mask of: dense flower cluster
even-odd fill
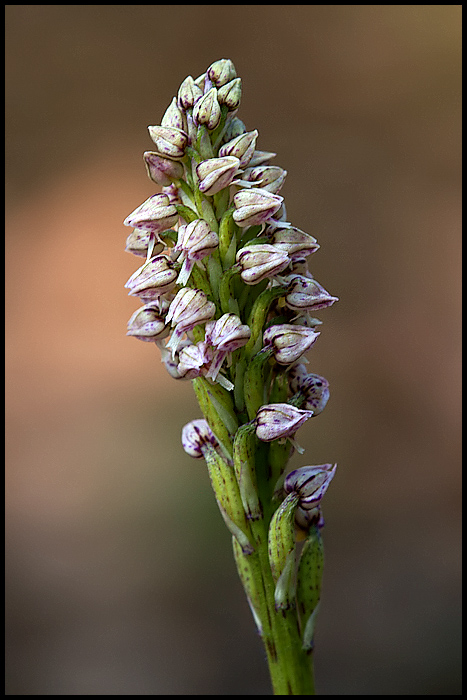
[[[329,397],[329,386],[324,377],[308,372],[305,356],[321,334],[314,313],[338,301],[310,273],[307,260],[320,248],[315,238],[288,221],[282,190],[287,172],[272,162],[277,154],[257,149],[258,130],[249,131],[237,115],[243,86],[230,59],[217,60],[199,78],[186,77],[158,125],[148,127],[154,147],[143,156],[148,176],[160,189],[139,206],[123,222],[131,228],[125,250],[145,259],[126,284],[130,295],[137,296],[143,304],[128,321],[128,335],[156,344],[169,374],[176,379],[193,380],[204,418],[192,421],[182,430],[182,445],[192,457],[206,457],[222,515],[246,555],[253,551],[247,522],[271,512],[255,490],[257,477],[254,464],[255,449],[270,450],[270,498],[275,507],[289,501],[300,527],[322,526],[320,501],[336,469],[330,465],[298,469],[286,478],[287,461],[296,446],[294,436],[299,427],[323,410]],[[270,546],[271,568],[279,577],[283,567]],[[236,476],[228,499],[222,491],[234,471]],[[283,532],[277,524],[282,516],[276,509],[274,532]]]

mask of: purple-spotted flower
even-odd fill
[[[197,325],[205,322],[211,319],[215,315],[216,307],[214,303],[208,300],[206,295],[202,290],[183,287],[177,293],[170,305],[166,318],[166,322],[171,324],[174,330],[170,339],[167,345],[172,351],[174,355],[182,338],[183,334],[192,329]]]
[[[212,88],[195,102],[193,109],[193,117],[195,125],[199,125],[204,124],[209,130],[213,130],[219,123],[221,116],[221,109],[217,97],[217,92],[216,88]]]
[[[263,189],[277,195],[283,185],[287,174],[287,171],[277,166],[261,165],[262,166],[249,167],[242,173],[241,178],[235,180],[233,183],[241,187],[250,188],[254,187]]]
[[[320,247],[315,238],[309,234],[293,226],[285,227],[278,226],[269,231],[265,232],[270,235],[270,243],[277,248],[286,252],[293,261],[298,260],[303,260],[308,256],[317,251]]]
[[[183,166],[179,161],[172,160],[159,155],[160,154],[150,151],[146,151],[143,155],[144,160],[149,178],[157,184],[163,187],[170,186],[174,180],[180,179],[183,175],[184,171]]]
[[[204,194],[210,196],[219,192],[230,185],[234,179],[240,167],[240,162],[238,158],[234,156],[227,156],[219,158],[213,158],[203,161],[195,168],[199,179],[199,190]]]
[[[255,130],[254,131],[243,133],[226,143],[219,149],[219,157],[233,156],[239,159],[241,168],[244,168],[249,163],[255,152],[255,146],[259,131]]]
[[[317,374],[307,372],[306,366],[301,363],[292,368],[289,374],[289,383],[293,392],[300,392],[305,399],[304,407],[308,410],[312,410],[315,416],[320,414],[324,409],[330,397],[329,383],[325,378]]]
[[[137,270],[129,279],[124,286],[130,290],[128,295],[140,297],[143,301],[148,302],[152,301],[164,294],[171,291],[175,286],[178,274],[174,267],[173,262],[165,255],[157,255],[150,260]]]
[[[286,306],[291,309],[300,311],[307,310],[311,311],[326,308],[331,305],[339,299],[333,296],[322,287],[315,279],[299,275],[291,275],[288,279],[289,285],[285,299]]]
[[[269,442],[278,439],[292,436],[313,414],[313,412],[297,408],[287,403],[275,403],[262,406],[258,411],[256,417],[256,434],[259,439],[265,442]]]
[[[286,253],[269,244],[258,243],[245,246],[237,252],[236,260],[241,269],[241,277],[244,282],[251,285],[256,284],[266,278],[272,277],[283,271],[290,263],[290,258]]]
[[[160,311],[160,304],[157,302],[151,302],[137,309],[129,319],[127,329],[127,335],[132,336],[140,340],[148,342],[155,342],[164,338],[169,334],[170,330],[165,321],[164,317]]]
[[[235,210],[233,214],[234,221],[241,227],[245,227],[255,225],[260,225],[266,222],[280,209],[283,199],[280,195],[274,194],[262,188],[252,188],[247,190],[243,190],[236,193],[233,199]]]
[[[148,127],[149,133],[156,146],[157,153],[162,156],[173,159],[180,159],[184,157],[185,153],[185,149],[188,143],[188,134],[181,129],[173,127],[158,125]]]
[[[242,324],[241,319],[233,313],[226,313],[216,321],[210,321],[206,324],[205,331],[205,338],[206,344],[213,348],[213,356],[209,370],[206,376],[211,379],[216,380],[222,364],[228,354],[245,345],[248,341],[251,335],[251,331],[248,325]]]
[[[304,511],[310,511],[318,507],[337,469],[337,464],[324,464],[316,466],[308,466],[297,469],[289,473],[286,477],[284,483],[284,490],[286,494],[297,493],[299,497],[299,507]]]
[[[147,258],[149,248],[150,257],[154,256],[162,252],[165,246],[162,242],[158,241],[156,243],[156,234],[149,230],[135,228],[132,233],[129,234],[126,241],[125,251],[135,255]]]
[[[171,253],[172,259],[184,260],[177,281],[178,285],[184,285],[188,280],[194,265],[212,252],[218,245],[218,236],[204,219],[197,219],[186,225],[181,225],[178,230],[178,240]]]
[[[219,444],[207,422],[205,419],[195,419],[186,424],[182,430],[182,445],[187,454],[194,458],[203,458],[203,446],[208,444],[216,448],[220,445]]]
[[[290,324],[278,324],[269,327],[263,334],[263,341],[265,346],[272,346],[274,353],[274,357],[279,364],[286,365],[294,363],[307,352],[318,338],[319,333],[308,327]]]

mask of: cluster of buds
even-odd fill
[[[287,462],[296,444],[294,434],[305,422],[321,413],[329,398],[329,385],[323,377],[308,372],[306,356],[320,335],[316,328],[321,322],[312,315],[338,301],[309,273],[308,260],[319,248],[317,239],[288,222],[282,190],[288,172],[271,162],[277,154],[257,149],[258,130],[249,131],[237,116],[243,86],[230,59],[216,60],[200,77],[186,77],[158,125],[147,127],[154,146],[142,156],[149,177],[160,189],[125,218],[124,224],[133,229],[126,241],[126,251],[145,259],[126,284],[130,295],[137,296],[143,304],[128,321],[128,335],[156,344],[169,374],[176,379],[192,380],[203,416],[184,427],[181,441],[187,453],[196,458],[205,457],[221,512],[243,556],[248,557],[256,550],[250,524],[258,519],[269,518],[271,571],[278,587],[276,601],[279,608],[291,606],[291,555],[296,535],[290,533],[290,523],[308,534],[323,525],[320,502],[335,471],[335,466],[304,467],[286,476]],[[255,454],[269,454],[268,486],[259,488]],[[293,543],[285,550],[282,538]]]

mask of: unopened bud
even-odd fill
[[[170,202],[168,195],[164,194],[157,194],[150,197],[127,217],[124,221],[124,225],[147,230],[157,233],[167,230],[176,224],[178,220],[178,214],[176,208]]]
[[[155,234],[149,230],[135,228],[131,234],[127,237],[125,251],[138,256],[147,257],[148,253],[148,246],[153,245],[151,256],[161,253],[164,248],[164,244],[158,241],[155,241]]]
[[[211,64],[207,71],[207,75],[214,86],[219,87],[224,85],[233,79],[237,76],[236,70],[233,63],[230,59],[219,59]]]
[[[196,168],[196,170],[199,180],[199,190],[206,195],[213,195],[230,185],[234,179],[240,167],[240,162],[238,158],[231,156],[227,157],[213,158],[201,162]]]
[[[155,125],[148,127],[149,133],[156,146],[159,155],[174,159],[180,159],[184,157],[185,153],[185,149],[188,142],[188,136],[186,132],[178,128],[172,127]]]
[[[285,269],[289,265],[290,260],[287,254],[268,244],[253,244],[240,249],[237,254],[236,259],[241,269],[241,278],[247,284],[255,284],[266,278],[272,277]]]
[[[193,117],[196,124],[205,124],[209,130],[213,130],[219,123],[221,116],[221,111],[217,96],[217,92],[215,88],[213,88],[197,100],[193,109]]]
[[[186,110],[193,107],[196,101],[203,95],[203,91],[195,82],[191,76],[189,76],[181,83],[178,93],[178,103],[181,108]]]
[[[337,469],[337,464],[324,464],[316,466],[308,466],[297,469],[289,473],[285,479],[284,484],[284,490],[286,494],[297,493],[299,497],[299,505],[304,511],[315,509],[320,503]]]
[[[307,256],[317,251],[320,247],[315,238],[309,234],[304,232],[293,226],[290,227],[273,229],[270,242],[278,248],[285,251],[294,261],[303,259]]]
[[[278,154],[271,152],[255,150],[249,164],[250,167],[254,167],[262,165],[269,164],[269,161],[273,159]]]
[[[241,78],[236,78],[218,88],[218,92],[217,96],[219,104],[225,104],[230,112],[236,110],[240,104],[242,92]]]
[[[143,155],[148,175],[153,182],[163,187],[170,186],[174,180],[180,179],[183,175],[184,170],[182,164],[178,161],[171,160],[163,157],[154,152],[146,151]]]
[[[260,188],[253,188],[236,193],[233,199],[235,210],[233,217],[236,223],[242,227],[263,224],[278,211],[282,203],[283,198]]]
[[[329,307],[339,299],[330,295],[317,281],[311,278],[298,275],[293,275],[290,280],[288,292],[285,297],[285,302],[288,307],[294,310],[316,310]]]
[[[255,146],[259,131],[255,130],[240,135],[234,138],[222,146],[219,151],[219,156],[233,156],[239,159],[241,168],[245,167],[251,159],[255,150]]]
[[[312,411],[303,410],[286,403],[277,403],[263,406],[258,411],[256,417],[256,435],[261,441],[269,442],[277,439],[291,436],[313,415]]]
[[[187,125],[186,120],[186,116],[180,108],[177,103],[177,99],[175,96],[164,114],[161,121],[161,126],[176,128],[186,132]]]
[[[290,380],[290,385],[293,391],[300,392],[305,399],[304,409],[312,410],[315,416],[320,414],[324,409],[330,397],[329,382],[323,377],[316,374],[309,374],[299,370],[294,374],[292,369]]]
[[[266,346],[271,345],[274,350],[274,357],[279,364],[286,365],[291,364],[299,359],[302,355],[306,353],[318,338],[319,333],[307,327],[290,324],[278,324],[270,327],[263,333],[263,341]]]
[[[127,335],[135,337],[140,340],[148,342],[154,342],[167,336],[170,330],[166,324],[164,318],[160,315],[159,304],[151,302],[138,309],[131,317],[128,322],[127,331]]]
[[[287,175],[287,171],[277,166],[263,165],[262,166],[250,167],[246,169],[239,180],[235,181],[235,184],[245,187],[257,187],[275,194],[280,191]]]
[[[182,430],[182,445],[186,453],[195,458],[202,458],[203,454],[202,450],[203,446],[208,444],[216,448],[218,447],[218,443],[210,427],[205,419],[195,419],[184,426]]]
[[[228,115],[226,126],[223,138],[223,142],[227,143],[233,139],[247,132],[245,125],[239,118]]]

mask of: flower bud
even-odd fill
[[[247,245],[239,250],[237,254],[236,259],[241,268],[241,278],[247,284],[255,284],[266,278],[272,277],[285,269],[289,265],[290,260],[287,254],[268,244]]]
[[[306,511],[312,510],[318,506],[336,472],[337,464],[324,464],[316,466],[308,466],[297,469],[289,473],[285,479],[284,484],[284,491],[288,494],[293,492],[297,493],[299,497],[299,507]]]
[[[182,256],[183,264],[177,281],[179,285],[185,285],[190,275],[195,262],[200,260],[212,252],[218,245],[218,236],[213,230],[212,232],[209,225],[204,219],[197,219],[188,224],[180,226],[178,232],[178,239],[177,243],[172,250],[172,257]]]
[[[238,158],[229,155],[229,157],[213,158],[202,161],[196,168],[196,170],[199,180],[199,190],[206,195],[213,195],[230,185],[237,173],[240,166],[240,162]]]
[[[191,76],[189,76],[181,83],[178,93],[178,103],[181,108],[186,110],[193,107],[196,101],[203,95],[203,91],[195,82]]]
[[[271,152],[255,150],[249,164],[250,167],[255,167],[266,164],[269,164],[269,161],[273,159],[278,154]]]
[[[196,124],[205,124],[209,130],[213,130],[219,123],[221,116],[221,111],[217,96],[217,92],[215,88],[213,88],[197,100],[193,109],[193,117]]]
[[[291,436],[313,415],[312,411],[303,410],[286,403],[277,403],[263,406],[258,411],[256,417],[256,435],[261,441],[269,442],[277,439]]]
[[[270,239],[271,243],[280,249],[285,251],[294,260],[301,259],[317,251],[320,247],[315,238],[295,227],[293,226],[284,228],[274,228]]]
[[[263,341],[266,346],[271,345],[274,350],[274,357],[279,364],[286,365],[290,364],[296,361],[309,350],[320,334],[307,327],[289,324],[278,324],[270,327],[263,333]]]
[[[136,337],[137,339],[148,342],[154,342],[165,337],[169,334],[169,329],[159,311],[159,304],[151,302],[138,309],[131,317],[128,322],[127,331],[127,335]]]
[[[130,289],[129,295],[134,296],[139,296],[143,301],[148,302],[152,301],[174,288],[178,276],[171,260],[165,255],[157,255],[144,265],[132,275],[125,285],[126,288]]]
[[[142,204],[133,211],[124,221],[124,225],[148,230],[158,234],[170,228],[178,222],[178,214],[175,206],[171,205],[167,194],[157,194],[150,197]]]
[[[233,217],[236,223],[242,227],[263,224],[278,211],[282,203],[283,198],[260,188],[254,188],[238,192],[233,199],[235,210]]]
[[[256,140],[258,136],[258,131],[254,130],[240,135],[234,138],[230,141],[226,143],[219,149],[219,157],[230,156],[234,156],[240,160],[240,167],[242,168],[246,166],[252,158],[255,148]]]
[[[183,175],[184,171],[181,163],[173,160],[159,156],[156,152],[146,151],[143,155],[148,175],[151,180],[162,187],[170,186],[173,180],[180,179]]]
[[[174,159],[180,159],[184,157],[186,146],[188,142],[188,137],[187,133],[179,128],[155,125],[148,127],[149,133],[156,146],[158,155]]]
[[[246,133],[247,130],[244,124],[239,118],[228,115],[226,122],[226,126],[223,138],[223,142],[226,143],[239,136]]]
[[[195,419],[184,426],[182,430],[182,445],[184,449],[191,457],[198,458],[202,458],[203,454],[202,449],[204,445],[210,445],[217,449],[218,443],[210,427],[205,419]]]
[[[276,194],[281,188],[287,175],[287,171],[277,166],[261,165],[263,166],[250,167],[246,169],[239,180],[235,181],[235,184],[245,187],[250,187],[254,186]]]
[[[235,78],[218,89],[217,97],[220,105],[225,104],[230,112],[234,111],[239,107],[242,93],[241,80],[240,78]]]
[[[315,310],[330,307],[338,298],[332,296],[314,279],[298,275],[293,275],[290,280],[288,291],[285,297],[285,302],[288,307],[294,310]]]
[[[164,114],[161,121],[161,126],[175,128],[182,131],[186,132],[187,125],[186,120],[186,116],[182,110],[179,107],[177,103],[177,98],[174,97],[171,103]]]
[[[330,397],[329,383],[325,378],[315,374],[308,373],[292,377],[291,386],[292,390],[299,391],[305,398],[304,408],[313,411],[314,416],[319,415],[324,409]]]
[[[211,82],[216,88],[224,85],[233,79],[237,76],[236,70],[233,63],[230,59],[219,59],[211,64],[207,71],[207,75]]]

